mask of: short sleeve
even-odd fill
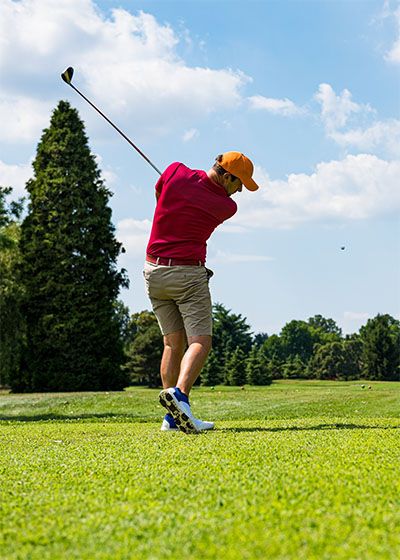
[[[175,163],[170,164],[161,175],[157,182],[155,186],[155,188],[157,195],[160,195],[162,191],[163,187],[173,175],[174,175],[181,163],[177,162],[173,162]]]

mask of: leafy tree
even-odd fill
[[[346,365],[345,366],[345,370],[346,374],[345,379],[358,379],[361,377],[362,367],[362,351],[363,347],[361,339],[358,334],[354,334],[350,335],[347,335],[343,341],[344,352]]]
[[[160,364],[164,348],[163,339],[156,318],[152,312],[144,311],[132,316],[132,320],[136,321],[137,329],[135,337],[128,347],[127,354],[127,362],[125,368],[129,375],[130,379],[133,384],[146,385],[152,387],[158,387],[160,384]]]
[[[19,221],[23,207],[23,198],[18,202],[12,202],[9,206],[6,201],[6,197],[12,193],[12,189],[8,187],[0,187],[0,386],[8,386],[12,378],[19,374],[20,367],[23,350],[25,326],[24,318],[21,311],[21,302],[23,291],[18,278],[17,268],[20,260],[19,246],[20,228]]]
[[[400,380],[400,350],[398,345],[400,338],[400,322],[387,314],[383,315],[379,314],[374,318],[368,320],[367,324],[360,329],[360,334],[363,346],[362,356],[363,368],[363,374],[367,379],[384,380]]]
[[[346,380],[359,378],[360,374],[361,341],[353,336],[341,341],[329,342],[323,345],[318,345],[312,358],[309,364],[309,370],[312,375],[320,379],[337,379]]]
[[[272,377],[270,371],[268,367],[268,363],[263,352],[261,348],[254,344],[252,348],[248,358],[246,362],[246,375],[247,383],[253,385],[270,385],[272,382]]]
[[[281,339],[278,335],[274,334],[267,338],[264,342],[262,346],[263,351],[266,357],[270,360],[283,361],[284,359],[284,349],[283,344]]]
[[[314,330],[318,331],[327,335],[335,335],[338,340],[342,337],[342,330],[338,326],[334,320],[329,318],[325,318],[321,315],[316,315],[308,319],[308,323]]]
[[[227,358],[225,364],[225,383],[228,385],[243,386],[246,382],[246,356],[244,352],[240,347],[236,347],[236,348]]]
[[[346,364],[343,344],[340,342],[330,342],[326,344],[318,346],[315,353],[310,361],[309,368],[310,372],[316,377],[320,379],[339,379],[346,378]]]
[[[315,339],[313,335],[313,331],[309,324],[303,321],[293,320],[284,326],[280,334],[283,349],[283,353],[286,359],[289,358],[294,358],[297,356],[301,359],[304,364],[307,364],[312,355]]]
[[[66,101],[60,101],[52,116],[49,128],[45,129],[38,146],[36,158],[33,164],[34,176],[26,185],[30,195],[29,212],[22,225],[20,248],[22,253],[21,276],[25,291],[24,311],[27,323],[27,347],[24,374],[12,383],[14,390],[31,391],[90,390],[114,390],[123,388],[128,381],[121,369],[124,357],[115,305],[120,288],[129,285],[124,270],[118,271],[116,264],[122,246],[115,238],[115,229],[111,222],[111,210],[108,205],[111,193],[105,186],[89,147],[83,124],[76,111]]]
[[[129,319],[126,330],[127,344],[132,343],[137,335],[146,331],[151,325],[157,324],[157,320],[153,312],[147,310],[143,310],[143,311],[132,314]]]

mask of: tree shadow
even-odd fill
[[[392,426],[381,426],[377,425],[373,426],[369,425],[362,425],[342,423],[335,423],[331,424],[321,424],[314,426],[299,426],[277,427],[267,428],[269,427],[234,427],[217,429],[221,432],[231,432],[235,433],[246,432],[273,432],[296,431],[311,431],[334,430],[339,430],[344,429],[348,430],[381,429],[400,429],[400,425]]]

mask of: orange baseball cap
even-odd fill
[[[251,191],[256,191],[259,187],[252,178],[254,167],[250,159],[240,152],[232,151],[222,154],[222,160],[218,161],[218,164],[226,171],[239,178],[246,188]]]

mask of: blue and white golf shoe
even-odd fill
[[[188,433],[199,433],[203,431],[209,430],[214,428],[214,422],[204,422],[194,417],[191,411],[188,397],[177,388],[176,387],[162,390],[159,396],[160,403],[164,406],[172,417],[179,430]],[[172,428],[166,428],[164,431]]]

